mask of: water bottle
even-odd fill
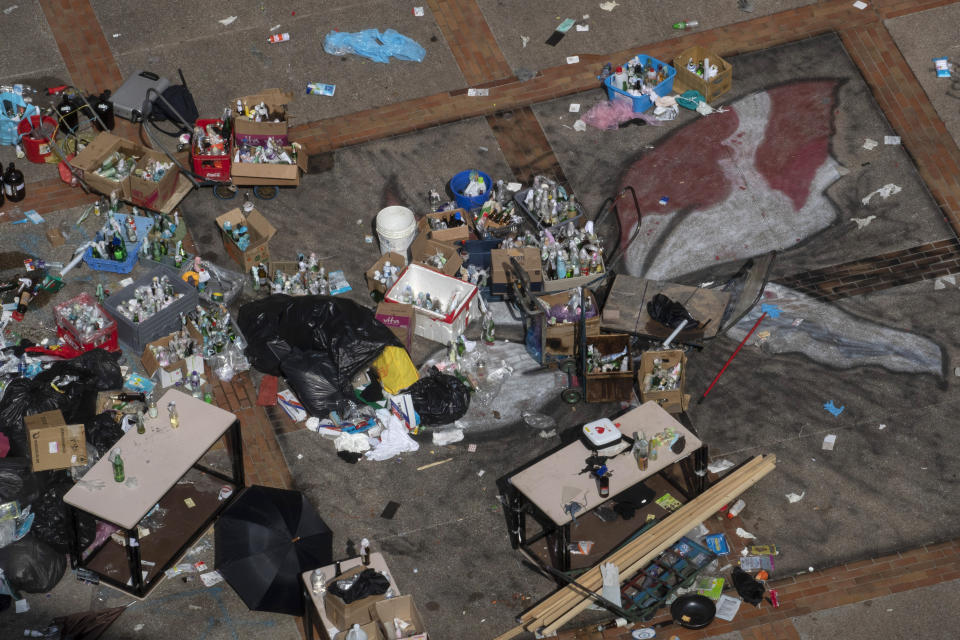
[[[345,640],[368,640],[368,636],[360,627],[360,625],[355,623],[351,629],[346,633]]]

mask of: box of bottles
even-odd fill
[[[641,354],[640,366],[638,376],[640,383],[640,398],[642,402],[654,401],[670,413],[678,413],[685,410],[688,398],[684,396],[684,392],[686,365],[686,356],[682,350],[664,350],[660,351],[648,351]]]
[[[187,325],[187,334],[185,338],[176,332],[149,343],[141,355],[141,362],[146,373],[152,377],[158,373],[160,386],[165,388],[187,379],[193,371],[197,371],[202,377],[204,373],[204,363],[202,355],[203,338],[192,322]],[[190,340],[194,341],[191,349],[189,344]],[[188,344],[176,344],[184,341]],[[185,351],[192,351],[188,355]]]
[[[107,132],[102,132],[72,159],[71,165],[82,173],[82,179],[93,190],[104,195],[109,195],[116,192],[121,200],[130,199],[130,178],[138,159],[144,155],[145,149],[138,144]]]
[[[98,347],[112,352],[118,350],[118,336],[117,323],[89,293],[84,292],[73,298],[55,306],[54,313],[58,337],[67,345],[79,351],[87,352]]]
[[[528,247],[520,249],[491,249],[491,293],[498,295],[508,294],[509,285],[514,279],[514,268],[510,258],[515,258],[525,272],[529,280],[529,292],[539,292],[543,290],[543,276],[540,252],[536,247]]]
[[[648,94],[637,91],[637,87],[648,88],[652,85],[652,90],[660,97],[671,94],[677,73],[675,69],[666,63],[651,57],[642,54],[634,57],[624,65],[620,65],[621,72],[612,74],[603,81],[610,101],[623,102],[631,105],[634,113],[642,113],[653,107],[653,102]],[[648,76],[649,70],[653,70],[653,80]],[[662,70],[662,75],[658,74]]]
[[[455,209],[451,210],[428,213],[418,221],[418,230],[420,234],[437,241],[447,243],[452,243],[468,240],[474,231],[472,218],[465,209]]]
[[[130,178],[130,200],[135,205],[155,210],[159,209],[169,199],[175,188],[178,180],[179,170],[173,162],[164,154],[150,150],[145,150],[135,169],[134,173]]]
[[[119,340],[134,353],[142,353],[149,343],[180,329],[182,325],[181,314],[185,314],[196,308],[198,301],[197,289],[183,281],[176,272],[162,267],[158,267],[112,295],[104,301],[104,306],[108,313],[116,320]],[[137,291],[152,284],[153,278],[166,276],[175,294],[183,294],[167,306],[138,322],[124,316],[119,310],[121,305],[134,298]]]
[[[384,300],[391,303],[412,304],[416,315],[415,334],[446,345],[463,333],[472,318],[478,315],[477,287],[473,285],[418,264],[409,264],[395,283],[387,292]]]
[[[587,353],[586,357],[585,388],[586,402],[593,403],[629,401],[633,393],[634,369],[630,349],[630,336],[626,334],[603,334],[586,337]]]
[[[686,89],[695,90],[703,94],[708,103],[728,92],[732,85],[732,65],[724,60],[719,56],[700,46],[694,46],[684,51],[674,59],[678,81]]]
[[[454,246],[427,238],[425,235],[418,235],[410,247],[411,263],[421,265],[447,275],[456,277],[463,263],[458,250]]]
[[[385,295],[389,285],[394,282],[407,263],[406,258],[401,254],[394,252],[387,252],[380,257],[365,273],[368,289],[373,294],[377,294],[380,299]]]
[[[272,88],[253,95],[236,98],[243,110],[243,114],[236,114],[234,121],[234,131],[239,136],[286,136],[288,130],[287,107],[293,100],[293,94],[276,88]]]
[[[216,218],[216,222],[221,234],[222,241],[227,254],[242,267],[243,273],[249,273],[252,267],[261,263],[267,263],[270,257],[269,250],[269,241],[276,233],[276,228],[261,214],[254,208],[246,216],[240,208],[235,208]],[[241,249],[236,240],[223,229],[226,222],[230,223],[232,229],[240,229],[246,226],[249,243],[245,245],[246,249]]]
[[[223,121],[218,119],[198,119],[195,126],[194,139],[190,146],[193,172],[203,179],[226,182],[231,178],[231,167],[230,140],[222,136]],[[200,129],[202,135],[198,138],[196,129]],[[204,141],[217,143],[207,145]]]
[[[539,300],[550,310],[537,317],[528,330],[529,334],[526,338],[528,352],[541,364],[556,360],[574,356],[579,322],[579,317],[575,309],[569,308],[573,291],[540,296]],[[600,335],[600,317],[595,297],[589,289],[584,289],[584,294],[587,300],[584,323],[586,335],[591,337]]]

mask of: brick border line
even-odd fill
[[[40,0],[40,4],[48,24],[51,30],[74,86],[93,93],[99,93],[107,89],[114,89],[124,81],[122,75],[110,49],[96,16],[88,0]]]
[[[532,108],[526,107],[509,112],[501,112],[487,117],[487,121],[497,140],[501,150],[517,181],[529,183],[534,175],[541,174],[550,176],[566,186],[569,182]]]
[[[499,47],[491,30],[475,0],[426,0],[437,24],[450,46],[451,51],[460,69],[468,83],[472,86],[512,76],[513,72]]]

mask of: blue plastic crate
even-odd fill
[[[632,105],[633,113],[641,113],[647,111],[654,104],[648,95],[634,96],[613,85],[614,76],[610,75],[603,81],[610,101],[622,101]],[[661,65],[666,69],[667,75],[664,81],[657,85],[654,90],[658,96],[663,96],[672,92],[676,73],[675,69],[667,63],[642,54],[634,57],[630,62],[636,61],[645,66],[651,62],[654,66]]]
[[[124,274],[130,273],[133,269],[137,261],[141,242],[139,242],[134,245],[127,244],[128,257],[123,262],[110,259],[102,259],[94,258],[92,254],[92,248],[88,247],[84,255],[84,260],[90,268],[99,271],[103,271]]]
[[[154,220],[152,217],[140,216],[134,216],[137,232],[137,244],[139,245],[146,237],[154,225]],[[112,215],[120,224],[126,230],[126,221],[127,215],[120,213],[113,213]],[[124,240],[128,248],[133,244],[124,237]]]

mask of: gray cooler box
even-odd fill
[[[162,94],[171,84],[169,80],[149,71],[139,71],[134,75],[128,78],[112,96],[115,115],[134,122],[139,122],[149,114],[152,106],[152,100],[147,102],[147,91],[151,88],[155,89],[158,94]],[[151,93],[151,99],[155,99],[155,95]]]

